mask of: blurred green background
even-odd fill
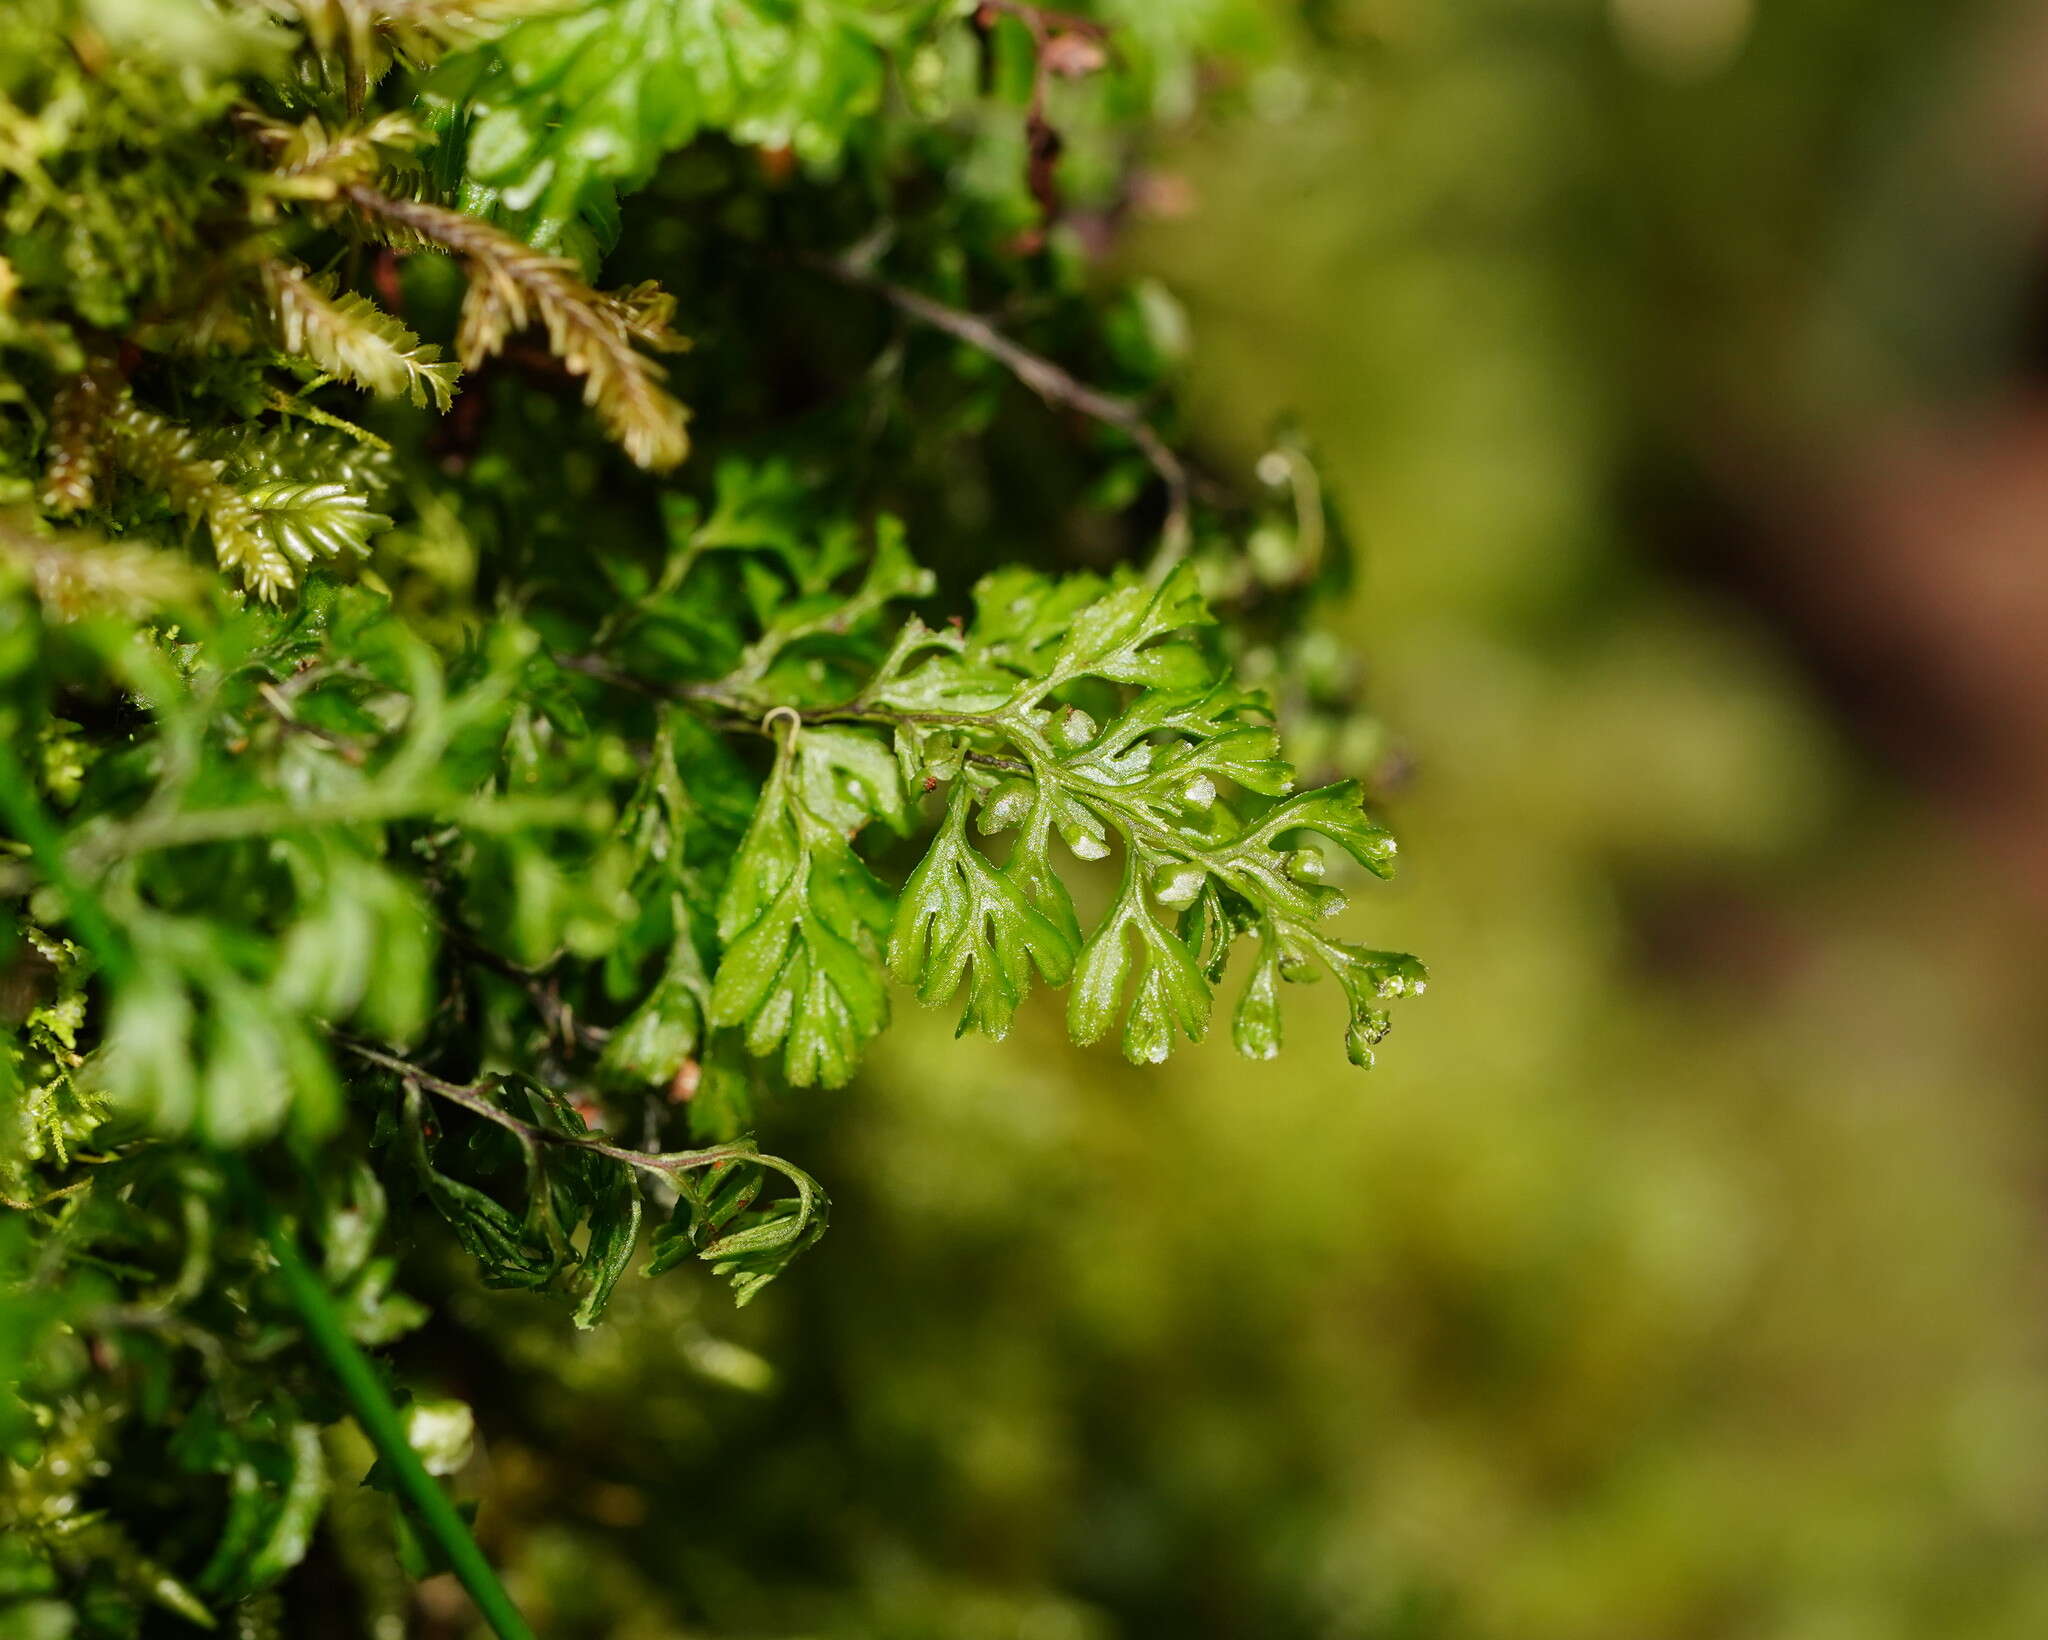
[[[1402,879],[1357,896],[1352,927],[1433,966],[1369,1076],[1343,1064],[1334,998],[1296,999],[1287,1057],[1250,1066],[1217,1041],[1152,1074],[1068,1045],[1044,999],[1008,1046],[966,1041],[909,1008],[858,1087],[786,1117],[839,1200],[832,1237],[765,1301],[737,1317],[702,1283],[631,1284],[617,1324],[570,1340],[556,1313],[483,1297],[520,1370],[496,1377],[456,1356],[413,1363],[476,1401],[485,1431],[483,1531],[544,1633],[1044,1640],[1120,1637],[1899,1640],[2048,1634],[2048,1146],[2040,943],[2048,896],[2048,283],[2048,14],[1955,0],[1357,0],[1311,8],[1300,54],[1243,85],[1248,115],[1190,127],[1153,159],[1111,271],[1156,274],[1188,310],[1198,443],[1214,462],[1250,462],[1282,413],[1309,429],[1364,555],[1346,626],[1392,738],[1377,801],[1405,840]]]

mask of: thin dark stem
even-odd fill
[[[450,922],[442,924],[450,941],[467,960],[510,981],[524,991],[549,1034],[567,1048],[579,1048],[593,1052],[601,1049],[611,1034],[608,1029],[578,1021],[571,1005],[562,999],[557,983],[541,972],[520,965],[485,945],[474,933],[458,924]]]
[[[367,754],[361,745],[325,728],[300,720],[290,697],[278,686],[267,681],[257,684],[258,693],[271,708],[281,726],[289,732],[303,735],[328,747],[353,767],[361,767],[366,761]]]
[[[688,1151],[642,1151],[619,1146],[597,1139],[572,1135],[525,1121],[498,1106],[481,1087],[465,1086],[436,1076],[408,1060],[365,1042],[337,1034],[332,1039],[343,1050],[390,1071],[418,1087],[514,1134],[526,1146],[548,1145],[590,1151],[634,1168],[672,1179],[675,1175],[735,1160],[753,1161],[769,1166],[781,1165],[744,1142]]]
[[[613,666],[600,655],[559,656],[559,665],[610,685],[656,698],[712,708],[721,714],[716,727],[728,733],[749,733],[775,739],[776,731],[753,704],[718,681],[693,681],[665,688]],[[853,724],[882,728],[911,724],[968,730],[992,728],[985,715],[896,709],[855,703],[841,706],[800,708],[778,703],[773,713],[785,713],[800,726],[824,724]],[[964,756],[973,764],[996,772],[1028,774],[1031,766],[1021,761],[969,747]]]
[[[1136,403],[1088,385],[1049,359],[1018,344],[984,318],[946,305],[909,288],[884,280],[843,257],[820,259],[813,264],[844,284],[876,294],[910,318],[948,334],[992,358],[1046,403],[1063,406],[1122,432],[1138,447],[1166,489],[1167,509],[1159,547],[1150,566],[1151,577],[1159,580],[1184,556],[1189,545],[1191,478],[1187,465],[1150,423]]]
[[[688,697],[693,686],[686,684],[674,690],[666,690],[619,668],[601,655],[583,654],[555,657],[559,665],[611,685],[659,699],[671,698],[678,695]]]

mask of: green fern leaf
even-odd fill
[[[1426,974],[1412,958],[1351,945],[1323,931],[1347,903],[1311,838],[1322,837],[1376,876],[1391,872],[1394,841],[1364,814],[1359,788],[1346,782],[1298,794],[1264,699],[1234,686],[1204,634],[1213,619],[1187,566],[1152,584],[1131,573],[1053,579],[1018,570],[996,572],[975,589],[976,621],[964,631],[935,631],[912,617],[854,693],[792,711],[808,680],[833,678],[837,649],[857,642],[883,604],[929,589],[892,529],[882,529],[858,591],[843,591],[850,548],[831,530],[803,542],[766,524],[733,532],[750,554],[742,577],[761,630],[717,695],[746,717],[771,708],[801,722],[778,762],[773,813],[807,813],[830,843],[889,806],[898,782],[950,786],[944,820],[897,903],[888,944],[888,970],[929,1005],[967,994],[960,1027],[1004,1036],[1034,980],[1067,985],[1070,1034],[1085,1044],[1120,1028],[1125,1054],[1143,1064],[1166,1058],[1176,1037],[1201,1038],[1233,947],[1248,938],[1260,952],[1235,1011],[1234,1041],[1253,1058],[1278,1051],[1279,985],[1333,973],[1350,1002],[1349,1056],[1364,1065],[1387,1023],[1384,1001],[1423,987]],[[1122,854],[1121,883],[1107,912],[1085,929],[1052,851],[1056,838],[1079,863]],[[751,885],[769,859],[776,891],[798,881],[796,830],[780,819],[780,855],[763,846],[743,858],[734,885],[757,911],[767,898]],[[751,517],[761,509],[741,500],[764,475],[721,474],[720,516]],[[807,781],[792,805],[781,784],[826,750],[842,789]],[[768,950],[780,962],[801,919],[795,895],[771,917]],[[768,1046],[804,1021],[800,998],[769,1006]],[[723,985],[731,999],[760,964],[755,933]],[[862,1031],[838,1029],[839,1048],[857,1050]],[[764,1005],[766,979],[758,972],[747,1003]],[[982,841],[1010,834],[1006,856]]]
[[[818,776],[799,777],[801,731],[784,741],[719,906],[719,932],[725,948],[711,989],[710,1014],[713,1025],[743,1027],[749,1051],[762,1055],[781,1047],[785,1073],[793,1084],[840,1085],[852,1074],[862,1048],[887,1022],[888,1003],[879,950],[893,910],[886,894],[849,845],[844,830],[813,811]]]
[[[897,980],[915,988],[921,1001],[933,1005],[950,999],[964,983],[969,995],[959,1030],[978,1029],[999,1040],[1007,1035],[1018,1006],[1029,991],[1033,967],[1049,985],[1064,985],[1072,971],[1076,952],[1072,935],[1060,920],[1035,905],[1033,890],[1057,879],[1026,883],[1022,871],[996,867],[968,842],[965,830],[971,787],[957,782],[938,838],[906,884],[890,941],[889,965]],[[1011,867],[1031,858],[1031,850],[1023,849]]]

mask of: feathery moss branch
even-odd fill
[[[456,350],[468,368],[501,351],[509,337],[537,320],[545,329],[551,350],[570,373],[584,379],[584,399],[635,464],[660,472],[681,463],[688,450],[685,408],[661,387],[662,368],[632,346],[636,337],[651,331],[650,305],[644,297],[607,298],[584,283],[572,261],[541,252],[475,217],[423,201],[398,198],[366,185],[350,185],[342,194],[365,218],[401,246],[432,247],[465,260],[472,278],[462,311]]]
[[[290,559],[260,529],[257,511],[248,498],[223,481],[223,461],[206,456],[190,430],[123,395],[106,417],[111,446],[118,465],[159,494],[191,523],[207,526],[220,564],[239,573],[252,592],[274,600],[289,588],[294,578]]]
[[[438,345],[424,343],[400,321],[357,292],[336,295],[333,276],[316,275],[295,264],[272,258],[262,264],[260,275],[277,327],[280,345],[285,351],[305,357],[331,376],[385,397],[404,397],[415,405],[445,411],[451,402],[459,369],[453,361],[442,361]]]
[[[52,403],[42,500],[47,510],[60,514],[76,513],[93,506],[105,461],[106,420],[110,405],[119,392],[108,366],[96,361],[61,386]]]

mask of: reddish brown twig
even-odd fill
[[[1026,248],[1034,250],[1042,243],[1044,227],[1057,220],[1061,212],[1056,168],[1065,143],[1047,113],[1047,95],[1052,77],[1081,78],[1100,69],[1107,60],[1108,28],[1095,20],[1015,0],[983,0],[975,15],[976,25],[986,33],[994,28],[998,16],[1009,16],[1020,22],[1032,36],[1034,52],[1033,82],[1026,116],[1027,186],[1041,210],[1042,222]]]

